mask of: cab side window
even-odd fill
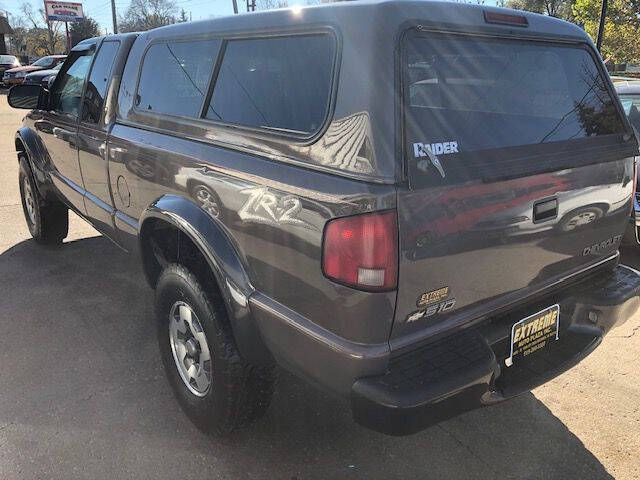
[[[212,74],[214,64],[221,44],[220,40],[165,42],[153,44],[148,50],[143,62],[136,101],[138,109],[150,112],[198,118],[207,90],[207,86]]]
[[[88,73],[95,50],[93,48],[85,51],[72,52],[68,61],[58,74],[51,97],[51,109],[56,112],[65,114],[77,117],[79,115],[83,86]]]
[[[328,110],[333,71],[335,43],[332,37],[326,34],[313,34],[266,38],[228,40],[211,101],[206,114],[206,118],[227,123],[273,130],[289,133],[309,135],[316,132],[323,124]]]
[[[105,97],[112,67],[120,44],[119,42],[109,41],[105,41],[98,52],[90,74],[83,100],[83,104],[81,120],[85,122],[97,124],[100,120],[103,109]]]

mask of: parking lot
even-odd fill
[[[361,428],[352,421],[347,401],[322,393],[283,372],[270,412],[254,427],[221,440],[202,435],[183,415],[164,377],[157,349],[152,307],[152,291],[146,286],[139,264],[75,216],[71,218],[69,239],[60,249],[37,246],[29,236],[20,205],[13,137],[24,113],[8,108],[5,96],[0,96],[0,359],[0,479],[27,478],[137,478],[368,479],[381,478],[640,478],[640,370],[637,363],[640,350],[640,314],[607,336],[601,347],[580,365],[546,385],[502,405],[471,412],[410,437],[392,438]],[[640,253],[624,251],[623,262],[640,268]]]

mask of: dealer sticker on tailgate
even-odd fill
[[[559,316],[560,310],[559,305],[555,304],[516,323],[512,326],[511,337],[511,345],[510,356],[505,359],[505,366],[511,366],[517,360],[543,348],[551,341],[558,339]]]

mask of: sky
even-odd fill
[[[178,13],[182,7],[187,13],[187,15],[191,14],[193,20],[205,19],[214,16],[221,16],[233,14],[232,0],[173,0],[178,8]],[[67,1],[82,2],[85,15],[93,18],[98,22],[103,33],[105,33],[105,29],[112,34],[111,0],[69,0]],[[25,0],[0,0],[0,10],[8,12],[13,15],[20,16],[20,7]],[[129,0],[116,0],[116,11],[118,15],[123,15],[129,4]],[[238,6],[240,11],[245,10],[246,0],[238,0]],[[43,6],[43,2],[31,0],[31,3],[35,9]]]
[[[191,15],[192,20],[200,20],[209,18],[213,16],[223,16],[233,14],[232,0],[174,0],[179,12],[182,9],[186,10],[187,16]],[[67,0],[83,3],[84,14],[93,18],[98,22],[103,33],[112,33],[112,28],[111,5],[110,0]],[[8,12],[13,15],[20,15],[20,7],[25,0],[0,0],[0,9]],[[123,15],[130,2],[129,0],[115,0],[117,14]],[[246,0],[237,0],[239,11],[242,12],[246,10]],[[34,9],[42,6],[42,2],[35,0],[31,0]],[[290,4],[303,3],[303,0],[290,0]],[[488,0],[484,3],[495,5],[495,0]]]

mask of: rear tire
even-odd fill
[[[52,245],[61,244],[68,233],[68,208],[61,202],[44,200],[39,194],[25,154],[20,154],[19,183],[24,216],[31,235],[37,243]]]
[[[156,286],[156,311],[159,348],[167,377],[176,397],[186,414],[200,430],[220,436],[246,426],[262,417],[269,407],[275,384],[275,368],[251,365],[242,358],[235,343],[222,298],[204,290],[195,275],[180,264],[170,264],[162,271]]]

